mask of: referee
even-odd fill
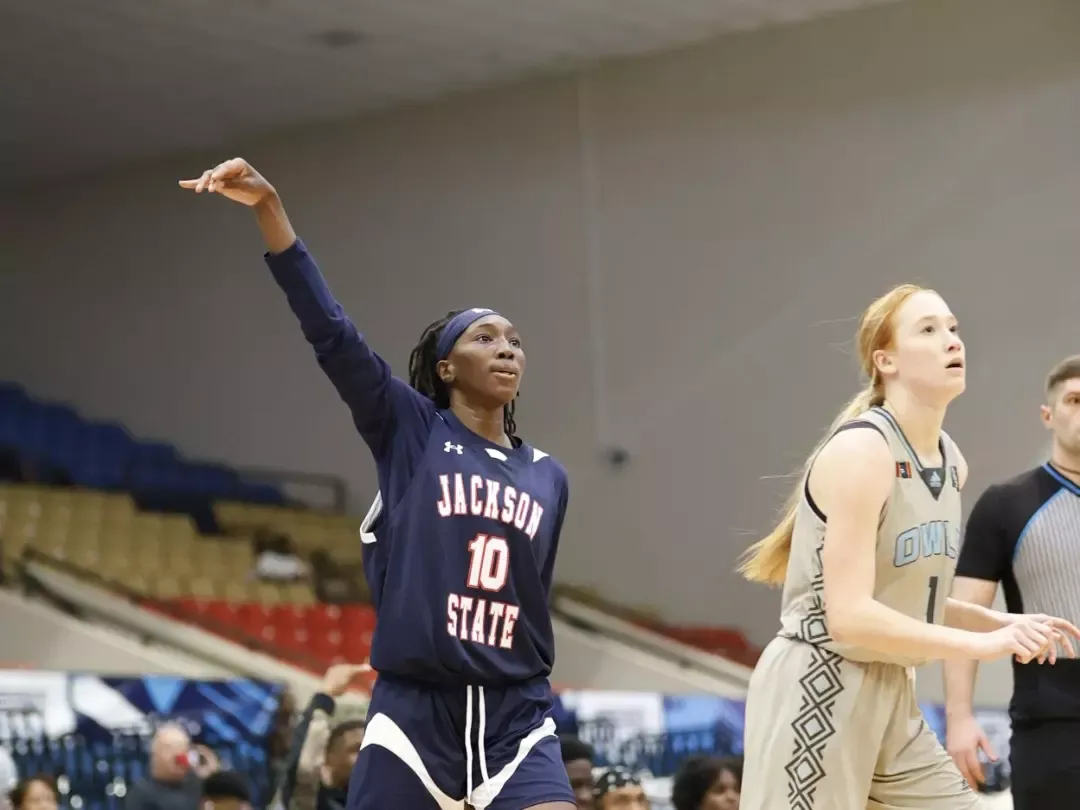
[[[1050,614],[1080,626],[1080,358],[1078,354],[1059,363],[1047,377],[1046,402],[1041,408],[1042,421],[1054,436],[1050,461],[1001,484],[989,487],[977,501],[966,525],[952,597],[989,607],[1001,582],[1009,613]],[[1059,660],[1054,666],[1013,662],[1014,690],[1010,704],[1012,793],[1015,810],[1066,810],[1080,807],[1080,660]],[[973,715],[972,699],[977,667],[976,661],[945,661],[947,748],[971,785],[984,781],[977,751],[996,758]]]

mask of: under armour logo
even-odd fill
[[[449,453],[453,451],[460,455],[462,454],[463,450],[463,445],[456,445],[449,441],[446,441],[444,445],[444,452]]]

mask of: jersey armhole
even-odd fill
[[[368,511],[362,521],[359,530],[361,541],[364,545],[373,544],[377,542],[375,531],[380,518],[383,517],[384,510],[381,491],[378,491]]]
[[[881,427],[869,421],[863,420],[854,420],[839,427],[822,446],[822,448],[838,434],[851,429],[873,429],[887,441],[887,437]],[[804,478],[804,496],[808,505],[822,523],[827,523],[827,517],[816,504],[810,492],[809,485],[810,476],[813,468],[813,459]]]

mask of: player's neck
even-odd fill
[[[941,433],[946,410],[942,407],[928,404],[918,399],[901,388],[896,391],[890,391],[886,399],[884,406],[895,418],[913,448],[921,460],[938,458]]]
[[[502,406],[494,410],[472,406],[459,400],[451,402],[451,410],[466,428],[490,442],[509,448],[513,445],[506,434]]]
[[[1080,457],[1070,453],[1055,442],[1052,448],[1050,463],[1059,473],[1075,483],[1080,484]]]

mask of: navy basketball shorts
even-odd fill
[[[373,689],[364,739],[349,785],[347,810],[461,810],[466,802],[477,810],[521,810],[549,802],[575,803],[550,714],[554,701],[546,678],[506,687],[457,686],[449,687],[425,684],[380,675]]]

